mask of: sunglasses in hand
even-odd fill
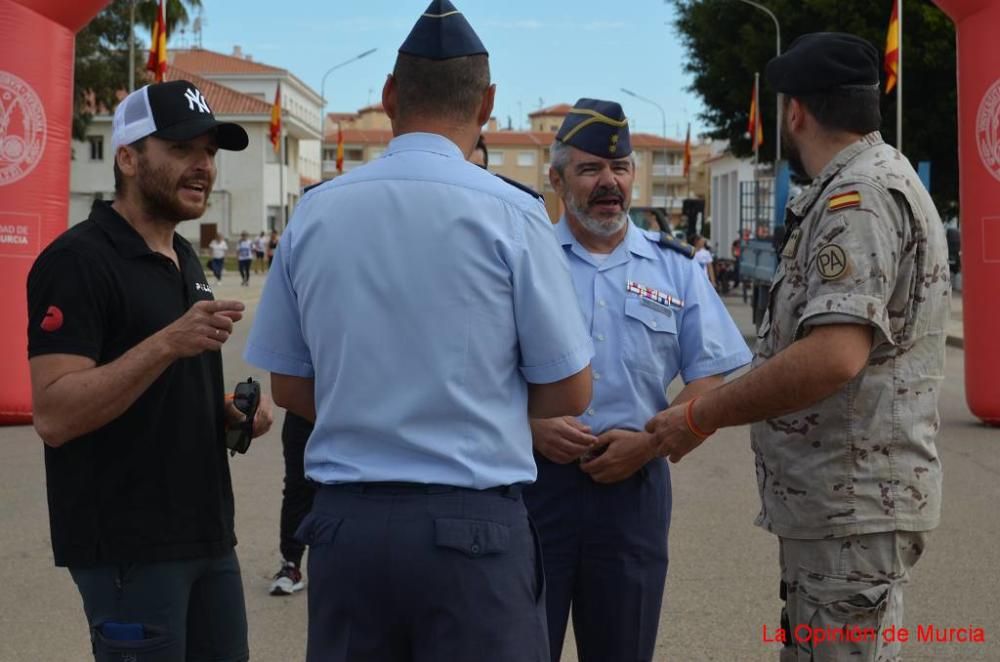
[[[237,426],[227,430],[226,439],[226,444],[233,456],[238,452],[242,454],[247,452],[253,437],[254,420],[260,401],[260,384],[249,377],[247,381],[238,383],[233,394],[232,402],[236,409],[245,415],[245,419]]]

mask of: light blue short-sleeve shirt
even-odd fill
[[[685,383],[709,376],[724,375],[749,363],[753,357],[742,336],[700,265],[676,252],[659,246],[659,233],[643,231],[630,223],[623,241],[602,262],[594,258],[574,237],[564,217],[556,227],[556,236],[565,251],[584,322],[594,341],[595,355],[592,362],[593,400],[580,420],[598,434],[610,429],[642,430],[649,419],[667,406],[666,388],[679,373]]]
[[[437,134],[411,133],[393,139],[383,157],[308,192],[301,200],[277,250],[247,344],[245,360],[271,372],[314,379],[317,419],[305,453],[306,476],[317,482],[401,481],[446,484],[480,489],[535,480],[535,470],[527,411],[527,383],[554,383],[586,368],[594,351],[574,297],[568,268],[541,202],[465,160],[457,145]]]

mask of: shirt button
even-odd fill
[[[596,340],[600,341],[604,341],[605,338],[603,334],[597,334],[596,336]]]
[[[600,373],[594,372],[592,375],[594,380],[599,380],[601,377]]]
[[[480,552],[480,547],[478,544],[474,543],[471,546],[470,551],[471,551],[473,555],[478,555]]]
[[[587,410],[587,414],[591,416],[593,416],[595,415],[595,411],[592,407]]]
[[[651,320],[651,322],[650,322],[652,327],[655,328],[657,327],[657,323],[655,320]]]
[[[606,307],[606,301],[602,299],[598,301],[599,308],[600,307]]]

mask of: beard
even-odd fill
[[[811,179],[808,174],[803,163],[799,147],[790,133],[784,121],[783,120],[781,129],[782,145],[784,149],[784,154],[789,164],[790,169],[803,178]]]
[[[139,173],[137,177],[137,185],[142,198],[144,208],[149,217],[175,225],[180,222],[201,217],[206,210],[213,183],[208,176],[185,176],[175,179],[168,165],[153,166],[145,156],[139,154]],[[185,203],[179,196],[179,189],[191,183],[198,183],[204,185],[204,195],[202,204]]]
[[[566,206],[585,229],[596,236],[605,237],[611,237],[623,229],[628,221],[628,210],[624,205],[624,196],[617,187],[600,187],[593,192],[585,204],[581,204],[573,195],[567,197]],[[621,212],[609,218],[604,219],[593,216],[588,213],[589,203],[597,199],[610,195],[617,195],[621,199],[623,208]]]

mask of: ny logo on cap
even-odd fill
[[[208,105],[206,100],[200,91],[196,89],[188,88],[185,93],[185,97],[188,101],[190,111],[191,110],[195,110],[195,105],[197,105],[200,112],[209,114],[212,112]]]

